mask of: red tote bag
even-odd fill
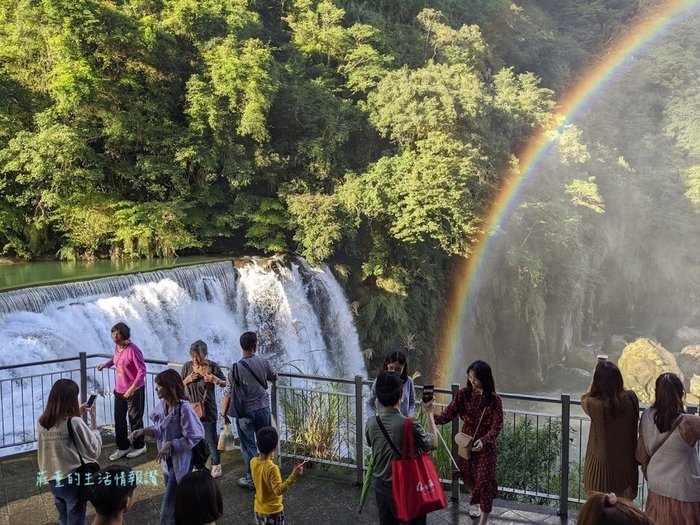
[[[430,455],[421,453],[416,458],[415,441],[413,431],[413,423],[411,418],[406,418],[404,425],[402,443],[402,459],[392,460],[392,488],[397,517],[400,521],[408,521],[446,507],[447,503],[436,469]]]

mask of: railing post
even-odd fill
[[[363,427],[364,423],[363,419],[363,378],[357,374],[354,379],[355,381],[355,389],[356,437],[356,448],[355,452],[356,456],[356,481],[359,486],[362,486],[364,478],[364,450]]]
[[[460,431],[459,424],[460,426],[460,418],[456,417],[452,422],[451,427],[451,455],[456,461],[458,457],[458,447],[454,439],[454,438]],[[457,474],[452,476],[451,487],[451,497],[452,501],[457,502],[459,501],[459,473],[455,473]],[[459,384],[452,384],[451,388],[452,394],[452,400],[454,401],[460,388]]]
[[[80,381],[80,398],[81,404],[87,402],[87,356],[86,352],[79,352]],[[82,416],[86,423],[87,421],[87,413]]]
[[[569,455],[570,433],[570,394],[561,394],[561,423],[562,427],[561,440],[561,456],[560,479],[560,483],[559,506],[558,515],[563,516],[568,516],[569,468]]]
[[[281,429],[279,422],[278,403],[277,380],[273,380],[271,383],[271,412],[274,424],[280,433]],[[281,438],[278,440],[276,454],[276,461],[279,466],[281,463]]]

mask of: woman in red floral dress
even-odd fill
[[[468,381],[467,386],[459,391],[454,399],[441,414],[433,416],[436,424],[440,425],[448,423],[458,416],[463,420],[462,432],[474,437],[471,459],[466,460],[458,456],[458,463],[465,486],[471,489],[471,505],[479,505],[481,512],[479,525],[485,525],[492,508],[492,503],[497,493],[497,485],[495,476],[497,453],[496,441],[503,425],[503,412],[501,399],[496,393],[491,367],[484,361],[477,360],[467,368]],[[469,513],[473,515],[471,508]]]

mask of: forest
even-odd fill
[[[505,179],[519,169],[518,155],[532,137],[559,126],[554,117],[556,102],[639,17],[652,16],[662,2],[654,0],[366,0],[3,0],[0,4],[0,255],[8,257],[77,259],[155,257],[194,253],[258,254],[297,253],[313,263],[327,263],[346,286],[367,358],[400,345],[418,358],[428,356],[439,339],[446,297],[456,262],[470,257],[489,205]],[[527,333],[532,345],[561,336],[560,318],[546,315],[553,309],[573,315],[579,335],[593,329],[601,311],[619,312],[614,302],[634,302],[638,316],[650,312],[640,304],[671,283],[684,298],[690,291],[660,258],[653,266],[642,262],[647,241],[623,227],[603,228],[617,218],[648,224],[680,261],[699,257],[687,239],[697,239],[700,202],[699,52],[697,16],[679,29],[680,39],[658,49],[659,56],[630,81],[639,83],[638,118],[621,113],[632,101],[611,97],[586,125],[565,127],[557,141],[558,158],[547,165],[537,194],[529,194],[499,242],[516,247],[505,249],[479,315],[483,337],[493,346]],[[617,265],[628,265],[628,280],[611,289],[591,293]],[[645,138],[651,147],[625,151],[628,135]],[[680,197],[686,205],[655,214],[660,202]],[[509,334],[495,334],[495,326],[514,326]],[[638,186],[641,171],[654,171]]]

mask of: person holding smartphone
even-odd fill
[[[392,461],[398,458],[395,448],[399,447],[403,441],[404,427],[407,418],[399,410],[404,391],[402,382],[397,374],[387,371],[383,371],[377,376],[376,387],[378,403],[378,414],[367,418],[365,436],[367,445],[372,448],[372,454],[374,458],[373,483],[380,525],[397,525],[404,522],[398,520],[393,494]],[[412,419],[412,427],[416,448],[423,452],[427,452],[436,448],[438,440],[437,429],[432,417],[433,402],[430,401],[422,406],[427,418],[425,429],[416,419]],[[407,522],[412,525],[426,525],[427,519],[424,514]]]
[[[394,351],[386,356],[381,370],[397,373],[401,378],[403,389],[403,396],[401,402],[400,411],[403,416],[408,417],[413,417],[415,412],[415,389],[413,380],[407,373],[408,365],[406,355],[400,351]],[[376,401],[377,403],[376,382],[376,378],[371,387],[370,396],[366,405],[367,416],[374,417],[377,413]]]
[[[639,415],[639,400],[633,391],[625,390],[620,370],[613,362],[607,361],[607,356],[598,356],[590,388],[581,398],[582,408],[591,421],[584,465],[583,482],[587,495],[596,492],[608,493],[612,492],[622,497],[632,500],[636,499],[639,473],[635,453]]]
[[[201,340],[196,340],[190,347],[191,360],[185,363],[180,372],[184,382],[188,399],[193,403],[199,403],[201,414],[200,418],[205,432],[205,440],[211,456],[211,474],[214,479],[222,476],[220,453],[218,449],[216,387],[227,387],[226,377],[217,363],[207,358],[208,353],[207,344]]]
[[[39,417],[37,454],[39,470],[45,474],[58,512],[60,525],[84,525],[85,521],[87,500],[80,494],[78,483],[73,481],[71,473],[81,465],[81,459],[86,462],[96,461],[101,454],[102,439],[96,424],[96,414],[94,404],[90,407],[78,404],[79,387],[72,379],[62,378],[53,383],[43,414]],[[90,427],[86,424],[80,416],[86,413],[90,415]],[[72,428],[72,436],[68,426]]]

